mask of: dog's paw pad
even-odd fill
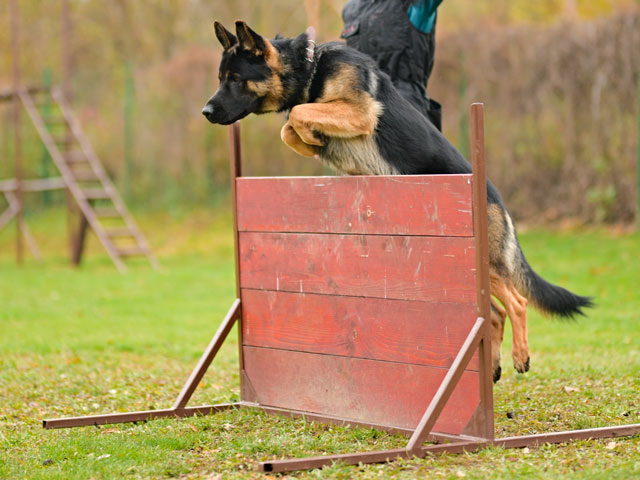
[[[530,367],[530,361],[528,357],[525,362],[521,363],[516,362],[514,363],[514,367],[518,373],[525,373],[529,371]]]
[[[500,380],[502,371],[501,366],[496,367],[498,368],[494,368],[493,375],[493,383],[497,383]]]

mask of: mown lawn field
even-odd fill
[[[42,264],[29,259],[20,267],[13,262],[13,230],[0,231],[0,479],[31,479],[192,478],[196,479],[273,478],[254,471],[257,460],[403,447],[406,439],[371,430],[328,426],[245,411],[228,411],[211,416],[53,431],[42,429],[41,419],[169,407],[235,297],[231,217],[202,211],[183,217],[143,216],[140,223],[159,255],[163,269],[158,274],[142,263],[135,263],[126,276],[118,273],[92,237],[85,265],[72,269],[64,257],[64,218],[59,211],[28,217],[46,257]],[[503,379],[495,386],[496,434],[502,436],[640,422],[640,235],[606,230],[552,232],[531,229],[520,236],[529,263],[547,279],[596,298],[597,307],[576,322],[552,321],[530,311],[529,333],[532,356],[531,372],[521,376],[511,368],[509,329],[503,347]],[[443,456],[362,467],[333,466],[326,469],[292,474],[291,478],[365,479],[370,478],[534,478],[627,479],[640,478],[640,436],[623,439],[592,441],[517,450],[492,448],[473,454]],[[233,333],[193,397],[191,405],[232,401],[238,399],[237,347]]]

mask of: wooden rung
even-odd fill
[[[77,181],[98,181],[99,177],[91,170],[82,170],[80,171],[75,171],[74,170],[73,175]]]
[[[117,237],[133,237],[133,234],[129,228],[124,227],[122,228],[111,228],[105,231],[108,237],[114,238]]]
[[[66,123],[66,119],[63,117],[59,115],[41,115],[42,118],[46,125],[61,125]]]
[[[137,246],[132,246],[128,247],[116,247],[116,253],[120,256],[126,257],[146,255],[147,252],[141,247]]]
[[[112,208],[106,208],[94,207],[94,212],[97,217],[106,218],[119,218],[122,216],[121,215],[116,209]]]
[[[54,141],[57,145],[62,145],[75,143],[75,139],[72,135],[66,136],[68,135],[53,135],[52,137]]]
[[[71,150],[62,153],[63,157],[67,163],[76,163],[87,162],[87,159],[83,152],[78,150]]]
[[[90,199],[109,199],[110,197],[109,193],[105,190],[101,188],[96,188],[92,189],[83,189],[82,192],[85,198]]]

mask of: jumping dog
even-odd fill
[[[294,38],[277,37],[271,40],[257,34],[242,21],[237,21],[235,36],[216,21],[215,32],[224,49],[219,69],[220,87],[207,102],[202,112],[211,123],[228,125],[252,113],[288,112],[288,119],[281,131],[281,140],[300,155],[319,158],[339,172],[352,175],[470,174],[471,165],[430,122],[397,92],[388,76],[381,71],[370,57],[339,42],[332,42],[316,45],[306,32]],[[506,316],[510,317],[513,332],[512,355],[515,369],[521,373],[528,371],[530,364],[527,334],[527,305],[529,301],[542,313],[570,318],[583,313],[582,308],[592,306],[591,298],[578,295],[544,280],[528,264],[520,247],[512,219],[496,188],[487,180],[490,271],[493,378],[496,382],[501,376],[500,353]]]

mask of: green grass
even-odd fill
[[[157,274],[143,264],[134,264],[129,275],[119,275],[94,240],[90,239],[86,264],[77,270],[69,267],[64,256],[64,216],[57,212],[28,217],[47,259],[41,264],[29,259],[21,268],[13,262],[13,230],[0,231],[0,479],[223,478],[266,478],[254,471],[257,460],[403,447],[406,439],[371,430],[330,426],[242,411],[226,411],[213,416],[65,430],[43,431],[40,421],[45,418],[169,407],[234,298],[233,251],[229,217],[200,212],[180,219],[150,215],[140,220],[159,255],[164,270]],[[530,310],[529,333],[533,369],[526,375],[515,374],[509,357],[510,330],[503,346],[503,378],[495,387],[496,433],[501,436],[640,422],[640,297],[637,292],[640,267],[640,236],[600,230],[563,232],[529,231],[520,236],[530,262],[544,277],[596,298],[597,308],[575,323],[546,320]],[[589,478],[627,479],[640,477],[640,437],[582,442],[521,450],[487,449],[475,454],[445,456],[362,467],[332,466],[323,470],[292,474],[296,478],[468,478]],[[238,399],[237,347],[233,333],[191,400],[192,405],[231,401]]]

